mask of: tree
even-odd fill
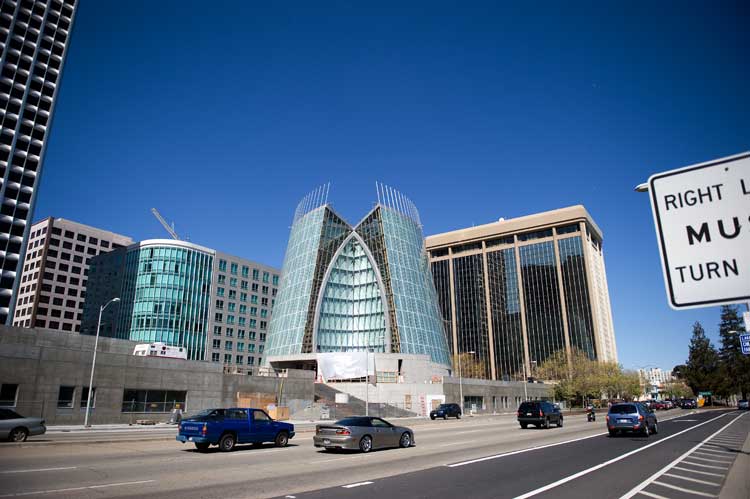
[[[661,386],[661,393],[671,399],[687,398],[693,395],[692,391],[683,381],[677,380],[665,383]]]
[[[750,357],[742,353],[739,335],[746,331],[736,306],[725,305],[721,307],[721,321],[719,325],[719,331],[721,346],[719,351],[720,369],[720,381],[717,387],[717,393],[724,397],[740,393],[746,399],[750,390]]]
[[[672,371],[672,375],[677,379],[679,380],[683,380],[686,367],[685,364],[681,364],[675,366]]]
[[[716,387],[718,383],[719,369],[719,359],[717,351],[706,336],[703,327],[698,321],[694,323],[692,336],[690,342],[689,357],[683,373],[686,383],[693,391],[696,394],[701,391],[713,391]]]
[[[453,365],[455,369],[455,374],[460,375],[465,378],[482,379],[489,379],[487,364],[479,359],[474,354],[466,353],[462,353],[460,356],[460,373],[459,370],[459,355],[453,355]]]

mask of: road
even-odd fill
[[[417,445],[413,448],[378,451],[365,455],[353,453],[328,453],[313,448],[311,433],[300,433],[286,449],[242,447],[231,453],[197,453],[193,447],[168,440],[136,441],[119,440],[106,444],[78,443],[47,445],[43,442],[0,446],[0,497],[169,497],[179,498],[218,497],[358,497],[515,497],[527,494],[562,497],[619,497],[642,485],[647,479],[711,435],[725,428],[695,453],[643,487],[644,497],[679,497],[681,491],[661,484],[716,494],[736,453],[750,430],[750,413],[740,416],[735,411],[670,411],[660,414],[660,431],[658,436],[610,438],[604,435],[604,422],[587,423],[582,415],[568,417],[564,428],[520,430],[512,416],[428,422],[414,427]],[[673,477],[681,474],[712,485]]]

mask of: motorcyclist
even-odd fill
[[[596,419],[595,407],[591,404],[589,404],[586,409],[587,415],[587,420],[590,422],[595,421]]]

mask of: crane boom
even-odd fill
[[[174,240],[181,240],[177,233],[175,231],[173,225],[168,224],[166,220],[164,219],[156,208],[152,208],[151,211],[156,218],[164,228],[171,236]]]

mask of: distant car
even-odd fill
[[[643,404],[633,402],[616,404],[611,406],[606,417],[607,428],[610,436],[614,436],[619,433],[631,432],[636,433],[641,433],[646,436],[658,433],[658,423],[656,415]]]
[[[673,409],[675,406],[674,402],[671,400],[666,400],[664,401],[665,407],[665,409],[670,410],[668,409]]]
[[[549,402],[543,401],[528,401],[522,403],[519,407],[517,413],[517,419],[522,429],[526,429],[530,424],[536,426],[537,428],[542,427],[548,429],[553,422],[558,427],[562,427],[564,419],[562,413],[558,407]]]
[[[410,428],[394,425],[381,418],[365,416],[356,416],[342,419],[332,424],[317,424],[313,442],[315,447],[321,447],[327,450],[342,449],[359,450],[365,454],[373,449],[395,447],[409,448],[415,444],[414,433]]]
[[[237,443],[255,443],[272,442],[278,447],[286,447],[290,438],[294,438],[295,432],[293,424],[273,420],[266,412],[260,409],[248,408],[224,408],[219,409],[209,409],[189,417],[184,417],[181,421],[176,439],[182,443],[193,442],[198,450],[202,452],[207,451],[210,445],[218,445],[221,451],[232,451]]]
[[[680,407],[683,409],[695,409],[699,406],[697,406],[697,401],[694,399],[689,398],[685,398],[680,400]]]
[[[665,402],[661,401],[654,401],[650,408],[652,410],[665,410],[667,407]]]
[[[744,399],[738,401],[738,406],[737,406],[739,410],[750,410],[750,401]]]
[[[38,418],[24,417],[9,409],[4,408],[0,408],[0,440],[6,440],[12,442],[25,442],[28,436],[39,435],[46,433],[45,420]]]
[[[430,412],[430,418],[433,420],[440,417],[446,419],[449,417],[455,417],[458,419],[460,419],[462,415],[461,407],[457,404],[453,403],[447,404],[441,404],[434,410]]]

